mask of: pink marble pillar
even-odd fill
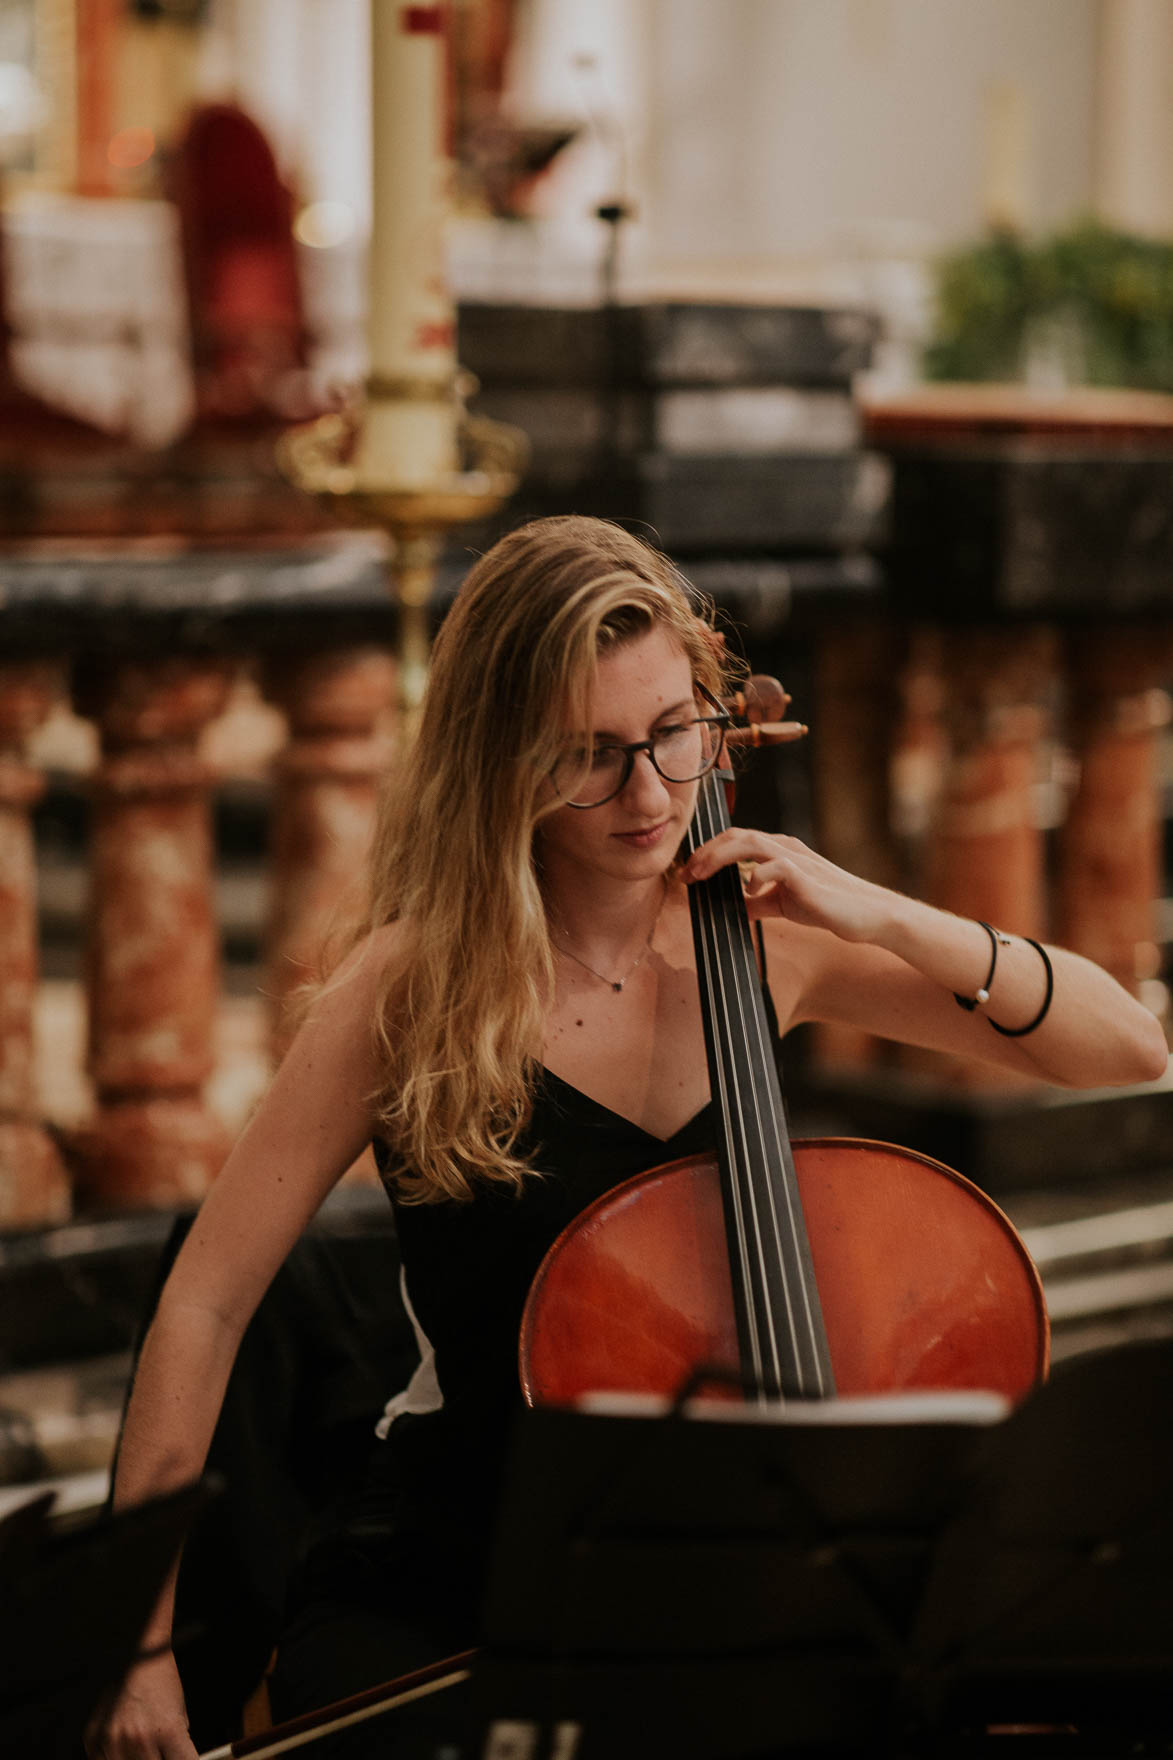
[[[265,990],[271,1007],[274,1050],[279,1055],[285,1048],[296,1020],[298,991],[327,972],[365,904],[365,868],[380,781],[386,773],[391,751],[391,710],[396,684],[396,663],[386,651],[371,647],[289,656],[272,662],[265,668],[265,694],[286,713],[290,741],[276,762],[272,806],[270,864],[271,905],[267,936]]]
[[[226,702],[232,670],[220,661],[184,658],[116,663],[91,677],[79,692],[79,708],[99,724],[102,747],[94,791],[88,957],[90,1067],[97,1094],[97,1117],[77,1138],[82,1188],[89,1203],[106,1207],[164,1206],[198,1200],[228,1151],[225,1132],[203,1100],[202,1087],[212,1068],[214,1015],[219,991],[219,944],[213,906],[210,771],[196,753],[197,736]]]
[[[22,757],[23,743],[48,712],[60,688],[60,669],[48,662],[0,663],[0,1227],[43,1225],[65,1219],[70,1211],[70,1187],[60,1156],[38,1115],[34,1068],[34,1007],[38,978],[35,852],[29,811],[42,791],[42,778]]]
[[[888,887],[900,885],[899,859],[892,833],[890,772],[898,706],[899,634],[889,621],[876,618],[843,619],[823,633],[816,658],[815,701],[811,713],[816,828],[820,852],[849,871]],[[824,1022],[816,1028],[814,1040],[818,1061],[833,1066],[860,1066],[878,1061],[883,1044],[860,1029]]]
[[[1042,742],[1048,730],[1047,688],[1053,665],[1054,639],[1048,630],[1001,627],[945,631],[940,648],[940,697],[945,742],[939,792],[925,841],[925,874],[921,889],[931,902],[958,915],[989,922],[1005,930],[1040,938],[1047,933],[1045,853],[1037,799],[1044,768]],[[1009,1090],[1024,1086],[1028,1079],[981,1064],[952,1058],[933,1051],[908,1048],[899,1054],[902,1066],[967,1088]]]
[[[890,812],[895,835],[906,852],[904,859],[910,871],[920,872],[929,829],[936,820],[949,754],[944,709],[946,687],[943,658],[942,632],[937,628],[916,625],[908,631],[900,681],[900,704],[892,759]]]
[[[1161,889],[1160,859],[1161,815],[1158,793],[1158,740],[1170,717],[1170,699],[1161,685],[1168,676],[1173,655],[1163,633],[1117,625],[1079,632],[1067,642],[1068,734],[1079,776],[1060,835],[1056,898],[1056,934],[1063,943],[1097,961],[1134,993],[1142,980],[1156,976],[1160,963],[1155,924],[1155,901]]]
[[[997,628],[948,632],[943,647],[943,700],[948,749],[941,794],[927,849],[928,889],[932,902],[958,914],[991,921],[1006,930],[1038,937],[1044,933],[1046,920],[1043,840],[1035,804],[1041,771],[1040,744],[1048,725],[1043,701],[1053,645],[1046,631]]]

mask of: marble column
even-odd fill
[[[821,853],[849,871],[888,887],[900,886],[899,860],[891,828],[891,765],[898,706],[899,633],[889,621],[875,618],[841,619],[821,638],[816,659],[816,700],[812,719],[812,758],[817,836]],[[881,1041],[861,1030],[824,1022],[815,1029],[816,1053],[821,1063],[841,1066],[873,1063],[881,1056]]]
[[[66,1219],[70,1209],[69,1183],[59,1153],[38,1115],[34,1055],[34,1007],[39,974],[38,959],[35,849],[29,811],[43,789],[42,778],[22,757],[23,743],[46,716],[60,690],[60,669],[51,663],[29,661],[0,664],[0,1004],[0,1228],[42,1225]]]
[[[1162,818],[1158,792],[1158,744],[1161,730],[1170,720],[1170,698],[1161,687],[1173,660],[1169,640],[1160,632],[1118,624],[1076,633],[1067,646],[1069,701],[1068,734],[1079,777],[1059,837],[1056,935],[1061,942],[1097,961],[1133,992],[1160,969],[1153,904],[1160,892]]]
[[[396,685],[396,663],[384,649],[362,647],[323,654],[301,653],[275,660],[264,669],[265,694],[287,714],[290,741],[275,763],[272,805],[270,863],[271,902],[266,949],[264,986],[271,1010],[274,1051],[284,1051],[297,1017],[297,991],[325,974],[365,906],[365,870],[379,786],[391,757],[390,713]]]
[[[987,920],[1008,931],[1040,937],[1046,925],[1043,839],[1036,808],[1041,740],[1048,724],[1043,699],[1052,648],[1046,631],[1000,628],[949,631],[943,642],[943,701],[948,753],[936,818],[929,834],[927,854],[928,895],[934,903],[957,914]]]
[[[946,686],[943,664],[942,632],[939,628],[917,625],[907,631],[900,681],[900,706],[892,756],[890,814],[895,837],[910,853],[904,858],[910,871],[919,872],[923,865],[923,854],[929,830],[936,817],[948,761],[948,743],[944,714]]]
[[[88,1203],[103,1207],[166,1206],[199,1200],[227,1153],[228,1139],[201,1094],[213,1063],[213,1028],[219,989],[219,944],[214,912],[210,788],[213,773],[197,754],[197,737],[226,702],[233,668],[215,659],[181,658],[93,666],[78,682],[78,709],[98,722],[102,750],[94,786],[87,974],[90,1038],[89,1064],[97,1095],[96,1118],[77,1138],[81,1188]]]
[[[987,921],[1005,930],[1043,939],[1047,919],[1044,842],[1037,802],[1048,716],[1046,702],[1053,644],[1048,631],[1003,627],[943,631],[939,699],[945,740],[939,791],[925,839],[922,895],[956,915]],[[933,1051],[907,1047],[898,1054],[901,1066],[966,1089],[1008,1091],[1033,1084],[1025,1077]]]

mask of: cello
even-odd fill
[[[928,1156],[884,1143],[833,1137],[791,1143],[739,871],[727,868],[690,887],[690,907],[711,1088],[718,1124],[716,1151],[657,1166],[624,1182],[586,1208],[551,1245],[532,1283],[521,1327],[518,1370],[527,1403],[569,1405],[588,1394],[620,1392],[674,1397],[700,1377],[738,1383],[761,1402],[917,1390],[986,1389],[1017,1402],[1047,1374],[1049,1331],[1040,1278],[1012,1223],[979,1187]],[[735,705],[750,723],[729,735],[733,743],[774,744],[806,732],[797,724],[767,720],[790,701],[775,680],[754,679]],[[725,766],[702,777],[684,855],[730,826]]]
[[[534,1279],[523,1316],[518,1355],[522,1390],[528,1404],[572,1404],[587,1394],[614,1390],[668,1396],[708,1375],[748,1387],[762,1402],[915,1389],[989,1389],[1017,1401],[1046,1374],[1049,1330],[1038,1273],[1009,1220],[980,1189],[939,1162],[906,1149],[851,1138],[790,1142],[753,943],[737,870],[725,869],[689,889],[711,1087],[721,1128],[714,1154],[680,1159],[634,1176],[583,1210],[550,1247]],[[477,1652],[467,1652],[201,1757],[205,1760],[268,1760],[309,1739],[466,1681]],[[788,701],[775,681],[757,680],[735,706],[751,723],[735,732],[749,745],[778,744],[806,730],[765,718]],[[728,827],[727,772],[715,770],[702,779],[686,854]]]

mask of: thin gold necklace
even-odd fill
[[[569,948],[556,940],[555,945],[558,950],[573,960],[600,981],[605,983],[616,994],[621,993],[628,981],[644,962],[651,951],[654,936],[667,896],[667,885],[665,884],[655,915],[640,953],[625,973],[617,980],[609,977],[596,969]],[[562,934],[566,934],[560,922],[557,926]]]

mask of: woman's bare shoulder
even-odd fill
[[[324,1001],[336,994],[348,993],[352,997],[358,996],[369,1002],[376,996],[386,994],[405,969],[412,942],[410,925],[404,920],[398,920],[370,929],[352,945],[322,986],[320,996]]]

